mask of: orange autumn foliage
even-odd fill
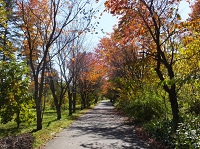
[[[22,26],[22,30],[24,31],[26,37],[24,41],[23,40],[24,45],[24,49],[22,52],[22,54],[26,55],[26,57],[32,59],[32,61],[35,61],[39,59],[41,54],[44,50],[44,40],[48,40],[44,38],[46,38],[46,31],[47,33],[50,28],[51,30],[51,24],[50,16],[47,15],[50,14],[49,10],[48,1],[46,0],[31,0],[27,2],[22,1],[18,1],[19,14],[23,19],[24,22]]]

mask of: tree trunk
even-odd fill
[[[171,106],[173,118],[174,130],[175,132],[178,126],[178,124],[180,120],[179,113],[179,109],[178,104],[177,97],[175,89],[175,84],[173,85],[172,86],[170,90],[170,92],[168,92],[169,96],[169,98]]]
[[[85,97],[83,93],[81,93],[81,110],[85,109],[86,107],[86,102]]]
[[[51,75],[50,80],[50,89],[52,93],[54,101],[54,104],[56,108],[57,118],[57,120],[60,120],[61,118],[61,104],[59,104],[58,97],[57,97],[55,88],[54,83],[53,77]]]
[[[179,110],[176,91],[176,86],[174,82],[171,83],[173,83],[170,87],[166,84],[163,85],[163,89],[168,93],[169,99],[171,105],[172,115],[173,117],[174,131],[176,130],[180,119],[179,114]],[[175,80],[174,79],[174,72],[172,67],[168,62],[167,64],[166,58],[162,55],[163,59],[164,57],[163,64],[164,64],[166,69],[167,69],[168,75],[171,81]],[[157,68],[155,68],[155,70],[157,73],[157,74],[161,81],[166,81],[160,69],[160,65],[161,61],[160,58],[158,62],[157,60]]]
[[[179,111],[178,103],[177,99],[176,86],[175,82],[173,82],[174,78],[174,72],[171,64],[167,65],[166,66],[168,72],[168,75],[173,84],[170,87],[168,94],[169,94],[169,98],[171,106],[173,118],[174,130],[175,132],[178,126],[179,120],[180,122]]]
[[[91,105],[91,102],[89,98],[89,96],[86,101],[87,101],[87,107],[88,109]]]
[[[83,108],[85,109],[87,105],[86,97],[84,95],[83,100]]]
[[[41,130],[42,128],[42,119],[41,115],[42,115],[41,107],[40,103],[37,102],[36,105],[36,109],[37,123],[37,130]]]
[[[38,80],[35,80],[35,90],[34,94],[36,107],[36,111],[37,125],[37,130],[41,130],[42,128],[42,114],[41,101],[40,103],[41,100],[38,95],[39,89],[38,88],[39,84],[38,86]],[[35,76],[34,75],[35,79],[39,78],[36,76]]]
[[[56,109],[57,116],[57,120],[60,120],[61,118],[61,107],[58,103],[58,101],[57,97],[54,97],[54,102]]]
[[[83,98],[83,109],[87,108],[86,107],[86,100],[84,96]]]
[[[17,129],[19,129],[20,123],[20,111],[21,110],[17,109],[17,115],[16,119],[17,123]]]
[[[76,92],[74,90],[73,95],[73,113],[77,112],[76,111]]]
[[[69,115],[72,115],[72,94],[69,90],[68,92],[68,96],[69,102]]]
[[[85,109],[84,108],[83,105],[83,98],[82,94],[80,94],[81,96],[81,110]]]
[[[57,120],[60,120],[61,118],[61,108],[58,104],[56,107],[57,116]]]

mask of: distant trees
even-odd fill
[[[177,52],[177,42],[179,35],[179,31],[176,26],[179,24],[180,16],[178,13],[178,7],[179,1],[157,1],[151,0],[149,1],[145,0],[129,2],[123,1],[125,2],[108,0],[105,4],[109,11],[113,14],[121,15],[121,19],[116,33],[116,38],[120,39],[120,41],[126,44],[131,44],[135,47],[138,47],[135,52],[142,53],[146,57],[151,57],[154,62],[154,69],[159,79],[162,84],[163,89],[168,93],[169,99],[171,106],[173,118],[175,130],[179,121],[179,110],[177,98],[177,92],[176,75],[174,69],[174,65],[176,61],[175,55]]]
[[[0,0],[0,5],[1,3],[0,7],[0,11],[1,15],[0,22],[3,27],[3,23],[6,21],[7,17],[6,16],[5,3],[3,0]]]
[[[0,14],[1,12],[0,23],[1,31],[0,32],[1,38],[0,36],[1,40],[0,41],[1,41],[0,56],[1,60],[4,59],[5,59],[4,56],[4,52],[3,52],[5,49],[3,45],[4,44],[3,41],[5,41],[4,37],[4,33],[3,29],[5,28],[7,20],[8,20],[7,15],[5,4],[3,0],[1,0],[0,3]]]
[[[61,1],[41,1],[35,0],[33,1],[18,1],[19,12],[20,18],[21,16],[23,22],[22,29],[24,33],[25,38],[24,43],[24,55],[26,55],[28,63],[31,69],[35,88],[34,97],[36,105],[37,117],[37,130],[42,129],[42,119],[41,114],[42,116],[41,108],[42,110],[41,104],[44,86],[44,78],[47,64],[50,60],[48,56],[51,52],[53,44],[54,44],[60,35],[64,32],[67,34],[74,32],[76,35],[67,42],[69,43],[81,35],[88,26],[90,24],[91,18],[94,12],[90,8],[88,11],[85,7],[91,4],[86,1],[72,1],[64,3]],[[73,23],[78,22],[78,18],[85,18],[86,23],[80,29],[76,30],[73,29]]]
[[[65,2],[57,0],[47,1],[35,0],[27,1],[21,0],[15,1],[10,0],[6,1],[0,1],[0,10],[1,14],[0,23],[0,31],[1,35],[0,40],[0,65],[1,77],[0,83],[1,87],[0,98],[1,108],[2,122],[6,123],[14,118],[19,125],[24,120],[28,121],[27,116],[32,120],[32,115],[27,110],[32,108],[36,108],[37,130],[42,129],[42,121],[46,103],[46,94],[47,90],[51,91],[53,100],[57,114],[57,120],[61,119],[61,109],[64,101],[68,100],[69,110],[69,116],[76,111],[76,107],[80,100],[79,95],[80,91],[79,84],[81,77],[82,66],[86,69],[93,71],[95,66],[91,64],[91,66],[84,63],[82,59],[88,54],[85,49],[84,45],[86,33],[93,27],[91,24],[92,19],[97,10],[92,7],[92,1],[90,2],[86,0],[78,1],[69,1]],[[87,106],[90,103],[88,97],[84,97],[87,102]],[[27,113],[27,115],[22,120],[22,114]],[[90,85],[90,91],[95,89]],[[31,103],[34,98],[35,105]],[[14,109],[8,109],[12,105]],[[31,71],[28,71],[26,64]],[[93,83],[99,80],[92,80]]]
[[[80,69],[78,77],[78,86],[81,98],[81,107],[82,109],[87,107],[90,106],[91,102],[91,101],[96,102],[97,102],[98,94],[102,84],[103,83],[102,80],[105,74],[105,68],[102,64],[101,61],[99,61],[94,53],[86,53],[86,52],[79,55],[82,57],[78,66]],[[92,99],[91,97],[92,95]]]
[[[57,53],[55,56],[54,61],[54,65],[51,65],[51,69],[50,67],[48,74],[49,73],[50,88],[52,92],[54,98],[54,102],[57,108],[57,104],[61,109],[62,102],[64,98],[64,97],[68,97],[69,111],[69,115],[72,115],[73,112],[75,112],[76,106],[76,90],[77,82],[76,84],[77,77],[79,73],[79,69],[77,68],[77,64],[78,65],[81,57],[78,56],[79,53],[83,52],[84,35],[81,36],[75,39],[72,42],[68,42],[73,38],[74,38],[74,34],[72,33],[67,36],[64,34],[59,37],[56,43],[55,50]],[[58,75],[57,80],[54,76],[53,72],[57,71]],[[53,87],[57,84],[57,88]],[[56,65],[59,67],[55,68],[55,66]],[[68,43],[66,44],[67,41]]]

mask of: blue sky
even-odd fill
[[[104,11],[105,7],[104,6],[104,1],[106,0],[99,0],[99,2],[92,6],[95,8],[97,8],[98,6],[99,12],[95,15],[97,19],[94,19],[94,22],[99,22],[98,26],[95,26],[96,29],[94,30],[93,34],[89,35],[89,38],[92,38],[88,41],[90,42],[90,46],[95,47],[99,42],[100,38],[104,37],[105,36],[107,35],[104,33],[108,32],[106,33],[111,33],[113,30],[113,26],[118,23],[117,18],[114,16],[106,12],[103,12]],[[101,15],[102,11],[103,13],[102,17]],[[94,33],[99,33],[97,34]]]
[[[184,1],[182,1],[180,5],[180,8],[179,12],[183,20],[186,20],[188,18],[188,14],[192,11],[191,10],[189,6],[188,2]]]

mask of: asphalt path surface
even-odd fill
[[[119,113],[112,105],[109,101],[104,100],[88,112],[82,116],[76,121],[67,128],[62,131],[62,132],[57,134],[55,138],[50,141],[45,145],[44,149],[148,149],[149,145],[141,140],[138,139],[135,133],[133,126],[128,125],[126,120],[127,118]]]

